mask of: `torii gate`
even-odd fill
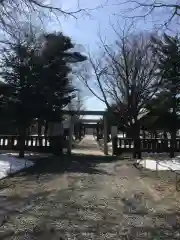
[[[83,127],[85,127],[87,129],[96,129],[97,131],[97,125],[99,121],[99,119],[81,119],[80,121]]]
[[[107,121],[105,113],[107,112],[103,111],[80,111],[63,110],[62,113],[71,116],[70,120],[69,135],[69,136],[68,153],[71,154],[72,146],[73,127],[73,116],[76,115],[86,115],[99,116],[103,116],[104,128],[104,154],[107,155],[108,155],[108,147],[107,143],[108,137],[107,125]]]

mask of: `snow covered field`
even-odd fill
[[[26,155],[24,159],[19,159],[17,158],[18,154],[16,153],[2,153],[4,154],[0,154],[0,179],[6,177],[8,174],[16,172],[24,168],[26,168],[32,166],[34,163],[31,161],[27,159],[27,158],[29,154]]]

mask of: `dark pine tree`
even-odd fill
[[[2,61],[2,76],[7,83],[12,87],[13,91],[7,102],[8,108],[11,118],[15,120],[17,125],[20,138],[19,140],[20,146],[20,151],[19,156],[24,157],[25,142],[26,132],[27,128],[34,118],[49,121],[60,121],[62,118],[62,110],[71,100],[74,96],[73,94],[75,90],[69,76],[72,69],[70,63],[75,62],[83,61],[86,59],[79,53],[74,53],[72,50],[74,46],[72,43],[70,38],[65,36],[61,33],[57,34],[48,34],[39,40],[38,45],[33,39],[29,41],[25,40],[11,45],[5,52]]]
[[[24,156],[26,130],[28,126],[32,119],[33,114],[32,111],[33,87],[35,83],[35,80],[33,71],[32,60],[34,53],[33,47],[27,41],[21,42],[19,41],[18,43],[10,45],[9,49],[6,49],[2,61],[2,76],[6,83],[8,83],[11,87],[11,94],[6,101],[6,105],[8,109],[8,114],[11,119],[15,121],[18,129],[19,137],[19,150],[20,148],[19,156],[22,157]]]
[[[170,156],[174,158],[176,135],[178,127],[177,114],[179,106],[179,99],[180,79],[180,41],[178,36],[173,37],[166,34],[165,33],[162,40],[157,39],[153,39],[153,47],[154,51],[157,55],[159,64],[158,69],[159,70],[157,74],[161,76],[162,78],[162,85],[160,91],[163,91],[169,99],[168,102],[170,102],[170,107],[169,111],[171,112],[171,130],[170,128],[171,136],[171,149]]]
[[[72,98],[74,98],[76,89],[73,85],[70,77],[69,76],[72,71],[72,67],[70,63],[79,62],[87,59],[79,53],[73,51],[74,45],[69,37],[65,36],[61,33],[55,33],[53,34],[48,34],[44,36],[44,46],[41,52],[41,58],[42,68],[40,79],[42,80],[39,82],[41,90],[43,88],[43,94],[45,99],[44,112],[46,120],[60,121],[61,117],[62,117],[61,110],[71,102]]]

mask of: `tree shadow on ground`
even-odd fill
[[[81,144],[75,146],[74,149],[82,150],[86,150],[84,151],[89,150],[96,150],[94,149],[100,150],[98,149],[97,148],[97,144],[96,143],[89,145],[81,143]]]
[[[112,175],[106,171],[99,169],[98,168],[98,164],[103,163],[110,163],[116,161],[118,161],[118,158],[113,156],[86,155],[80,154],[75,154],[71,156],[54,157],[50,157],[43,160],[37,161],[34,166],[28,168],[21,171],[21,175],[27,175],[34,174],[38,175],[45,174],[61,174],[65,172],[77,173],[98,174],[103,174]],[[15,173],[14,176],[16,176]]]
[[[159,171],[143,168],[136,167],[138,174],[142,180],[152,182],[153,186],[158,192],[169,191],[169,196],[173,195],[172,194],[172,191],[179,191],[179,184],[176,189],[176,173],[173,171],[167,170]],[[178,180],[179,178],[180,174],[179,176],[178,174]]]
[[[124,204],[123,210],[123,214],[125,218],[130,220],[133,221],[133,226],[128,230],[127,235],[127,239],[131,239],[144,240],[144,239],[151,240],[157,240],[161,239],[163,240],[167,240],[171,239],[176,240],[180,239],[180,212],[174,211],[175,210],[170,210],[167,212],[156,212],[151,210],[147,208],[147,206],[143,203],[141,195],[136,194],[131,197],[127,199],[123,198],[121,199]]]
[[[83,188],[78,190],[77,185],[74,189],[70,188],[58,190],[58,189],[35,194],[32,193],[29,197],[29,204],[26,199],[20,199],[25,202],[26,202],[19,212],[21,215],[17,218],[10,217],[9,221],[4,223],[3,228],[0,226],[0,240],[6,240],[15,239],[22,240],[27,239],[48,240],[83,239],[81,240],[92,239],[101,240],[99,239],[128,240],[158,240],[160,239],[167,240],[171,239],[176,240],[180,239],[180,224],[179,226],[180,213],[176,212],[166,213],[153,213],[148,211],[138,197],[137,194],[130,199],[120,199],[123,204],[122,208],[118,207],[113,209],[111,204],[106,205],[105,203],[96,205],[90,198],[87,203],[83,198],[79,198],[77,194],[83,191]],[[133,210],[132,204],[136,205]]]

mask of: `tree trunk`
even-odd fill
[[[172,115],[172,122],[171,137],[171,143],[170,152],[170,156],[172,159],[175,155],[175,151],[176,135],[177,129],[176,124],[177,126],[176,117],[176,98],[174,93],[172,100],[172,110],[173,108]]]
[[[46,138],[48,134],[48,122],[46,120],[45,125],[45,127],[44,134]]]
[[[42,119],[39,119],[38,117],[38,132],[39,142],[39,146],[42,146],[43,145],[42,132],[42,127],[43,123]]]
[[[163,133],[163,138],[166,139],[167,139],[167,134],[165,130]]]
[[[134,127],[129,127],[131,128],[127,128],[126,134],[126,138],[134,138]]]
[[[134,143],[133,158],[137,159],[135,158],[141,159],[142,156],[140,146],[141,148],[140,143],[140,128],[139,123],[136,122],[133,127],[133,137]]]
[[[42,120],[38,118],[38,136],[39,138],[42,134]]]
[[[97,140],[99,140],[99,133],[100,135],[99,130],[99,125],[98,123],[96,127],[97,135]]]
[[[143,132],[143,139],[147,138],[146,137],[146,134],[144,130]]]
[[[26,127],[23,125],[22,124],[19,128],[19,158],[24,158],[25,150],[25,145],[26,131]]]
[[[31,127],[30,125],[27,129],[27,134],[28,136],[31,135]]]
[[[170,158],[176,157],[175,156],[175,151],[176,137],[176,129],[173,129],[171,132],[171,139],[170,154]]]
[[[154,134],[154,138],[157,139],[158,137],[157,131],[155,129]]]

